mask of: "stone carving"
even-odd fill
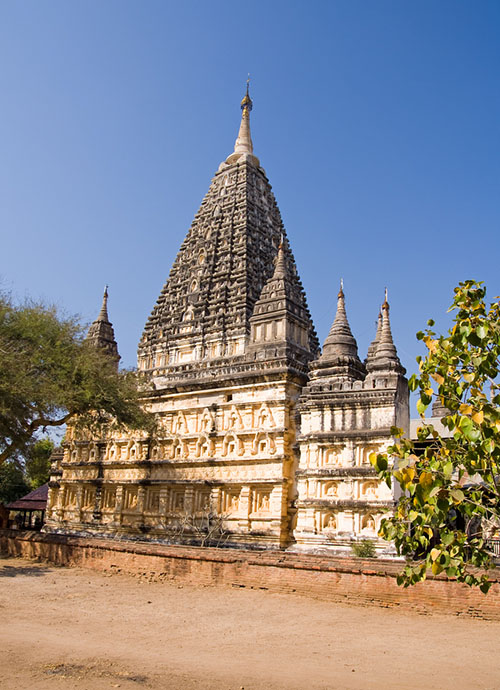
[[[229,433],[225,435],[222,446],[222,455],[230,457],[237,455],[241,456],[244,452],[244,446],[242,441],[235,433]]]
[[[405,426],[404,374],[392,341],[387,300],[382,307],[379,330],[364,364],[358,357],[357,346],[346,318],[343,289],[339,295],[337,314],[321,354],[305,295],[271,186],[253,151],[250,129],[251,98],[247,92],[242,102],[242,119],[234,150],[221,164],[194,219],[146,325],[138,349],[138,366],[145,383],[152,385],[146,402],[158,419],[157,438],[147,438],[138,432],[93,439],[73,427],[68,427],[64,463],[52,472],[49,505],[54,505],[46,524],[47,531],[82,533],[81,512],[93,510],[91,521],[87,514],[84,534],[121,535],[162,540],[172,533],[185,511],[199,511],[207,502],[230,516],[231,544],[281,549],[295,543],[301,548],[348,548],[350,536],[367,529],[373,539],[377,533],[365,518],[371,502],[376,503],[377,515],[393,498],[381,487],[373,495],[361,488],[377,478],[370,476],[369,448],[387,445],[390,425]],[[107,313],[107,293],[102,312],[89,331],[89,340],[107,349],[117,365],[118,351]],[[82,490],[93,483],[103,490],[92,508],[91,494]],[[348,501],[351,506],[344,511],[340,504]],[[297,514],[295,535],[290,533]],[[300,455],[297,468],[296,445]]]
[[[156,513],[159,511],[160,499],[160,489],[149,489],[147,493],[146,510],[150,512]]]
[[[65,489],[64,493],[63,506],[67,508],[72,508],[76,506],[77,501],[76,488],[68,485]]]
[[[393,503],[391,491],[382,491],[369,462],[369,453],[390,442],[390,426],[408,427],[408,400],[406,380],[393,343],[388,320],[388,304],[384,302],[383,309],[384,337],[381,329],[370,349],[365,365],[358,357],[357,346],[346,317],[344,293],[341,285],[338,297],[337,314],[325,341],[322,356],[310,364],[310,381],[303,389],[298,407],[301,420],[298,511],[295,538],[300,548],[322,546],[343,551],[349,548],[349,536],[364,533],[376,536],[374,515],[365,515],[367,502],[375,501],[378,507],[391,508]],[[311,516],[311,502],[339,499],[350,502],[350,507],[336,517],[341,525],[335,535],[324,538],[316,532],[317,526]],[[322,464],[317,462],[318,436],[321,440]],[[318,481],[324,481],[324,494],[320,494],[315,486]],[[331,471],[339,472],[339,479],[331,483]],[[387,548],[380,541],[379,548]]]
[[[154,443],[151,447],[150,451],[150,455],[151,459],[161,459],[162,457],[162,451],[161,444],[159,443]]]
[[[262,456],[268,454],[274,454],[276,450],[275,442],[272,436],[267,433],[260,432],[255,435],[252,443],[252,447],[251,451],[252,455],[257,455]]]
[[[211,432],[215,430],[215,417],[213,413],[207,408],[205,408],[202,414],[201,419],[200,426],[200,430],[207,433]]]
[[[260,408],[258,412],[257,419],[257,429],[264,429],[271,428],[275,426],[274,418],[268,405],[265,402]]]
[[[89,509],[89,508],[93,509],[95,500],[95,496],[96,492],[94,487],[84,487],[82,494],[82,501],[81,505],[82,509]]]
[[[137,487],[128,487],[124,489],[123,496],[123,509],[131,511],[135,510],[137,506],[138,496],[138,491]]]
[[[376,497],[377,493],[377,482],[372,481],[370,482],[365,482],[362,486],[362,494],[366,496],[367,497]]]
[[[375,531],[375,521],[374,517],[370,514],[367,515],[362,518],[362,532],[374,533]]]
[[[112,509],[115,507],[116,497],[116,487],[104,487],[102,494],[102,501],[101,505],[103,510],[108,509]]]
[[[226,428],[231,429],[242,430],[243,426],[242,418],[238,409],[233,405],[229,411],[227,417],[227,423]]]
[[[336,530],[337,528],[337,524],[336,519],[334,515],[330,513],[329,513],[327,514],[326,514],[323,520],[323,526],[325,530]]]
[[[238,512],[239,508],[239,492],[235,489],[229,488],[231,489],[226,489],[221,492],[221,513],[233,513]]]
[[[196,445],[196,449],[195,454],[197,458],[204,457],[214,457],[214,441],[205,434],[198,438]]]
[[[328,497],[337,497],[338,493],[338,484],[335,482],[331,483],[330,483],[325,486],[325,495]]]
[[[177,416],[173,425],[173,433],[177,434],[181,434],[188,433],[188,427],[186,419],[186,416],[181,410],[177,415]]]
[[[270,494],[269,490],[261,490],[257,489],[253,491],[252,502],[252,513],[257,514],[268,514],[270,511]]]

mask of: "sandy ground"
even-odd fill
[[[199,587],[147,582],[123,574],[109,575],[78,569],[61,568],[23,560],[2,558],[0,562],[0,686],[2,690],[121,689],[202,690],[334,690],[370,688],[495,689],[500,689],[500,623],[447,616],[423,616],[410,611],[346,606],[289,595],[223,587]]]

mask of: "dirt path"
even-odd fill
[[[144,582],[126,575],[107,575],[79,569],[65,569],[17,559],[0,559],[0,687],[4,690],[121,689],[196,690],[275,690],[414,689],[418,688],[498,690],[500,686],[500,623],[444,616],[425,617],[409,611],[342,606],[294,596],[227,588],[203,588]]]

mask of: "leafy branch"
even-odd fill
[[[401,429],[393,429],[396,440],[386,454],[373,454],[370,459],[377,472],[391,486],[394,481],[399,484],[403,493],[392,516],[383,519],[379,535],[395,543],[398,553],[408,560],[398,580],[404,587],[425,579],[429,569],[435,574],[443,573],[471,586],[479,586],[486,594],[491,584],[487,573],[494,565],[488,542],[492,533],[499,529],[500,396],[497,382],[500,364],[500,305],[497,300],[488,307],[485,302],[486,291],[482,283],[467,281],[457,286],[451,310],[455,311],[454,325],[446,335],[437,336],[432,329],[434,323],[431,319],[426,330],[416,334],[428,349],[426,357],[418,357],[419,373],[409,379],[410,390],[419,392],[417,410],[423,420],[416,437],[425,450],[419,452],[412,441],[403,437]],[[447,412],[441,420],[445,431],[440,432],[424,418],[429,405],[436,397]]]

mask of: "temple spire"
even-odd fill
[[[278,251],[278,253],[276,258],[274,274],[273,275],[273,279],[281,278],[285,278],[286,274],[286,264],[283,245],[283,237],[282,235]]]
[[[349,325],[347,318],[345,306],[345,298],[343,288],[343,280],[341,279],[339,291],[337,297],[337,309],[335,318],[324,344],[322,357],[335,357],[346,356],[356,358],[358,357],[357,348],[357,344]]]
[[[253,107],[253,103],[249,93],[249,83],[250,79],[247,78],[246,92],[241,102],[241,107],[242,113],[240,126],[238,136],[235,142],[234,151],[226,160],[226,163],[233,163],[240,159],[241,155],[259,165],[259,160],[253,155],[253,145],[250,128],[250,112]]]
[[[381,316],[380,331],[376,345],[370,356],[369,362],[367,358],[367,368],[369,372],[374,371],[396,371],[404,374],[405,370],[400,361],[397,352],[393,339],[390,322],[388,297],[386,287],[384,299],[381,310]]]
[[[109,323],[109,318],[107,309],[108,295],[108,285],[106,285],[104,291],[102,304],[100,312],[98,316],[97,321],[101,321]]]
[[[365,375],[365,369],[358,355],[357,343],[352,333],[347,317],[345,306],[345,297],[343,287],[343,282],[341,278],[339,291],[337,297],[337,308],[335,318],[323,346],[323,351],[319,361],[321,367],[328,367],[329,374],[340,380],[356,380],[363,379]]]
[[[235,143],[234,153],[248,153],[253,154],[253,146],[250,129],[250,111],[252,110],[253,104],[249,94],[249,79],[247,81],[246,93],[241,102],[242,116],[239,133]]]
[[[382,312],[380,308],[378,316],[376,332],[374,340],[371,343],[368,348],[367,355],[365,362],[368,363],[374,355],[380,338],[382,323]]]
[[[109,320],[107,305],[108,301],[108,286],[106,285],[104,291],[102,305],[98,317],[90,326],[86,338],[94,347],[106,350],[116,362],[117,367],[120,358],[112,324]]]

